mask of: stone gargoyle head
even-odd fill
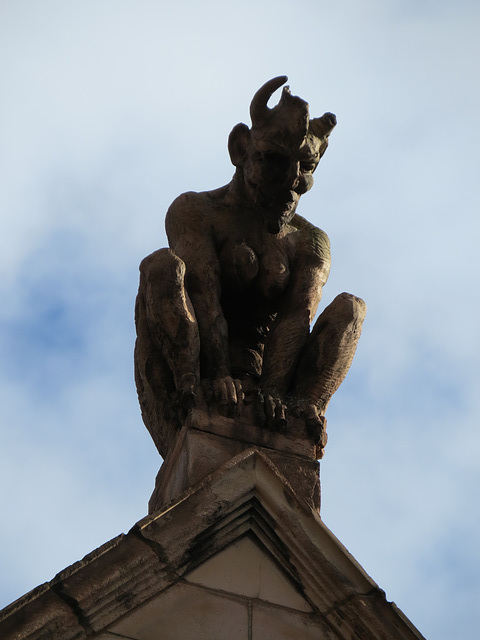
[[[230,133],[228,145],[231,160],[236,168],[235,179],[248,204],[264,218],[269,233],[277,233],[292,219],[301,195],[307,192],[313,185],[313,174],[328,145],[328,138],[336,123],[335,115],[327,112],[319,118],[310,119],[308,103],[296,96],[292,95],[288,86],[284,87],[280,100],[274,108],[268,108],[267,103],[272,94],[287,81],[287,76],[280,76],[270,80],[259,89],[252,100],[250,108],[252,128],[242,123],[237,124]]]

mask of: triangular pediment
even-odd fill
[[[272,463],[255,449],[240,454],[161,510],[140,521],[127,535],[121,535],[5,610],[0,627],[1,640],[75,639],[125,637],[137,640],[184,640],[202,638],[240,640],[255,637],[282,639],[295,637],[333,640],[338,638],[367,637],[373,640],[417,640],[422,637],[394,605],[386,601],[383,593],[321,521],[320,517],[300,499]]]
[[[201,637],[230,640],[248,639],[254,627],[264,626],[269,617],[268,627],[275,638],[283,637],[274,630],[281,624],[284,632],[288,626],[300,633],[302,638],[318,638],[319,626],[324,633],[327,626],[323,623],[317,624],[309,619],[313,609],[298,590],[298,585],[278,565],[270,553],[255,536],[247,535],[232,543],[185,575],[182,580],[114,626],[101,639],[107,640],[109,636],[142,640],[158,640],[158,630],[162,628],[162,640],[184,639]],[[262,632],[261,638],[271,637]]]
[[[251,599],[256,599],[306,612],[312,611],[312,607],[299,592],[298,585],[282,571],[268,551],[261,544],[255,536],[244,536],[184,576],[186,581],[195,585],[238,595]]]

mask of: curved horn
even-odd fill
[[[267,102],[273,93],[288,80],[287,76],[278,76],[266,82],[256,93],[251,101],[250,110],[252,125],[256,122],[261,122],[268,112]]]

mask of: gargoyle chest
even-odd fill
[[[245,242],[237,242],[225,244],[219,256],[222,282],[225,287],[243,289],[253,287],[262,295],[269,299],[273,298],[283,291],[287,285],[290,277],[290,271],[288,258],[280,247],[266,247],[259,250],[255,250]]]

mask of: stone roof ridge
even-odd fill
[[[150,602],[160,602],[174,593],[195,590],[212,595],[210,586],[197,585],[192,577],[214,560],[218,566],[218,557],[232,557],[240,545],[245,545],[271,566],[272,570],[305,605],[299,617],[329,630],[326,638],[368,637],[374,640],[419,640],[423,638],[393,603],[387,602],[384,593],[323,523],[318,513],[296,495],[295,490],[262,452],[252,449],[241,453],[163,508],[139,521],[127,534],[118,536],[11,605],[0,616],[0,637],[4,640],[83,640],[94,637],[107,640],[109,631],[127,634],[129,619],[143,619]],[[148,635],[138,635],[138,640],[153,637]],[[235,593],[234,598],[241,601],[242,596]],[[360,628],[365,635],[356,637]]]

